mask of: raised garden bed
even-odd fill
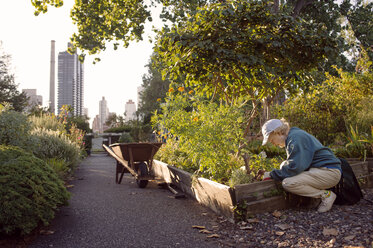
[[[233,220],[239,212],[245,211],[244,215],[249,215],[294,207],[307,206],[313,206],[315,202],[310,198],[297,196],[287,193],[282,189],[281,184],[273,180],[238,185],[231,187],[203,178],[193,177],[191,173],[186,172],[173,166],[171,166],[160,161],[154,160],[153,165],[153,171],[156,177],[161,178],[167,182],[175,185],[185,193],[192,197],[201,204],[211,209],[215,212]],[[356,176],[361,184],[362,188],[368,187],[372,187],[373,180],[373,173],[368,165],[368,162],[354,161],[350,161],[352,167]]]

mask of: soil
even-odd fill
[[[290,209],[282,211],[275,211],[271,213],[258,214],[235,224],[222,217],[217,217],[215,222],[211,223],[211,226],[199,231],[206,232],[206,239],[214,239],[222,247],[310,247],[314,248],[335,247],[358,247],[373,248],[373,204],[364,200],[362,200],[356,204],[349,206],[342,206],[334,205],[330,211],[325,213],[318,213],[316,209]],[[363,190],[364,198],[373,201],[373,189]]]

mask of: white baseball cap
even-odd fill
[[[264,123],[264,125],[262,127],[263,141],[262,145],[265,145],[268,141],[269,136],[274,130],[283,125],[283,122],[281,120],[277,119],[271,119]]]

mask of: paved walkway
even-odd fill
[[[158,188],[156,182],[150,182],[145,189],[138,188],[134,178],[126,173],[121,184],[115,184],[115,160],[111,157],[103,154],[93,154],[82,162],[75,174],[75,179],[69,183],[74,186],[69,189],[72,194],[69,206],[61,208],[56,217],[47,229],[55,233],[48,235],[40,235],[30,246],[31,248],[58,247],[64,248],[139,247],[217,247],[217,243],[207,240],[205,234],[201,234],[197,229],[193,229],[192,225],[200,225],[211,228],[217,217],[210,211],[189,198],[183,199],[171,199],[172,193],[167,190]]]

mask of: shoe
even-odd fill
[[[325,192],[321,198],[321,202],[318,208],[318,212],[321,213],[329,211],[331,209],[336,198],[336,194],[334,192],[330,191],[325,191]]]

